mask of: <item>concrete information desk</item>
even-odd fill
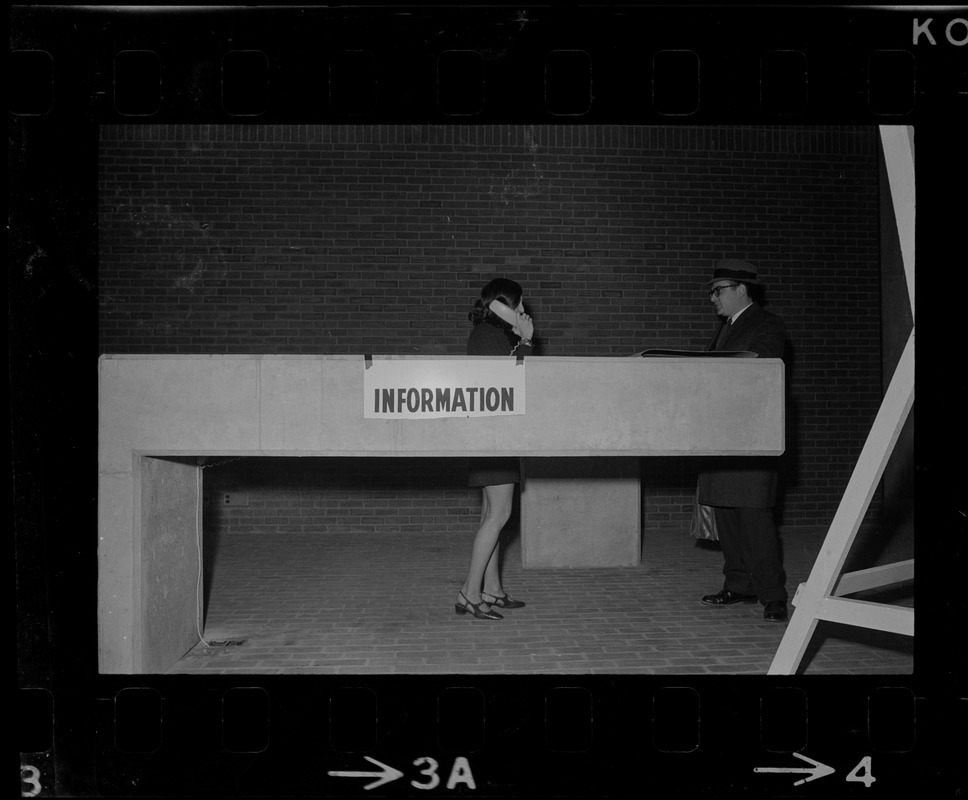
[[[614,358],[534,357],[530,358],[363,356],[105,356],[99,360],[99,419],[98,574],[99,668],[102,673],[163,672],[198,642],[198,514],[202,481],[198,457],[264,456],[345,457],[519,456],[526,458],[521,497],[521,535],[524,567],[629,566],[639,564],[641,533],[640,456],[778,456],[784,450],[784,372],[781,360],[708,357]],[[416,375],[428,369],[457,380],[494,368],[497,382],[509,375],[515,390],[469,386],[458,405],[456,392],[441,406],[441,392],[377,389],[369,382],[387,372]],[[391,410],[417,414],[394,419]]]

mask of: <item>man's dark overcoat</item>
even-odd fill
[[[773,507],[776,499],[777,472],[772,468],[764,468],[764,464],[774,464],[773,457],[752,457],[720,458],[715,460],[716,469],[702,471],[699,476],[697,501],[702,505],[733,507]],[[706,350],[753,351],[759,357],[783,359],[787,336],[785,325],[781,319],[754,302],[739,317],[726,333],[725,337],[717,348],[715,335]]]

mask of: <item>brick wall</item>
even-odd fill
[[[369,531],[377,528],[413,534],[425,530],[461,533],[471,531],[468,522],[480,516],[480,497],[469,492],[466,485],[466,459],[460,458],[319,458],[248,458],[236,460],[214,459],[202,469],[205,492],[205,523],[236,532],[278,532],[315,533]]]
[[[500,274],[522,282],[543,355],[617,356],[648,347],[703,348],[717,324],[704,290],[714,258],[739,255],[757,263],[767,284],[766,305],[787,321],[791,339],[788,453],[783,459],[782,524],[788,528],[827,526],[841,496],[881,398],[877,129],[873,127],[415,126],[295,126],[146,125],[101,128],[99,234],[100,351],[104,353],[321,353],[462,354],[469,329],[466,315],[483,283]],[[305,460],[277,465],[293,486],[284,489],[264,467],[226,464],[205,473],[211,491],[246,485],[251,505],[215,515],[232,531],[258,524],[324,531],[330,524],[408,526],[474,525],[477,496],[453,481],[459,465],[388,460],[343,470]],[[645,460],[644,525],[684,527],[690,507],[697,462],[675,458]]]

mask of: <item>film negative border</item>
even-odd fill
[[[23,796],[347,795],[612,796],[731,794],[750,796],[952,796],[965,790],[964,642],[950,632],[963,616],[964,603],[947,588],[963,579],[964,507],[953,502],[963,468],[947,473],[935,456],[922,457],[921,477],[933,483],[925,499],[946,501],[925,518],[938,524],[932,546],[920,550],[930,582],[917,587],[930,616],[920,617],[915,676],[884,677],[669,677],[312,676],[305,678],[114,676],[95,675],[90,608],[72,598],[90,594],[90,548],[55,539],[44,465],[58,433],[66,451],[95,452],[91,435],[68,417],[52,423],[49,441],[33,452],[18,438],[14,454],[19,628],[17,737]],[[964,119],[968,82],[964,65],[968,12],[964,8],[688,9],[661,8],[535,9],[250,9],[150,10],[19,6],[12,10],[10,120],[14,153],[12,209],[29,193],[31,171],[61,146],[77,153],[76,173],[55,178],[92,196],[96,126],[103,124],[247,125],[256,138],[260,127],[283,122],[356,126],[387,122],[601,124],[825,124],[913,125],[932,152],[918,155],[919,207],[937,212],[919,224],[919,264],[951,257],[957,209],[929,193],[964,185],[942,171],[957,160],[951,127]],[[54,254],[76,290],[58,298],[64,321],[80,324],[90,312],[96,268],[90,253]],[[918,419],[925,440],[964,440],[949,424],[964,382]],[[90,485],[49,478],[57,497],[90,509]],[[50,364],[72,385],[91,385],[89,366],[77,367],[59,354]],[[49,202],[35,226],[57,227],[61,214],[91,215]],[[69,398],[54,392],[43,419],[63,414]],[[939,319],[924,319],[924,338],[951,333]],[[45,357],[15,333],[17,357]],[[14,425],[38,418],[15,407]],[[28,290],[15,283],[12,309]],[[15,332],[30,328],[14,309]],[[89,566],[70,574],[75,558]]]
[[[65,115],[100,122],[279,122],[361,124],[390,120],[428,123],[563,122],[592,124],[620,120],[627,123],[788,123],[837,116],[838,122],[885,124],[940,117],[964,110],[966,80],[958,65],[968,41],[968,20],[956,8],[798,7],[755,6],[714,8],[610,6],[570,10],[493,8],[473,6],[399,11],[318,7],[232,8],[113,7],[109,13],[94,7],[18,6],[13,11],[10,111],[21,116]]]
[[[646,786],[666,796],[694,796],[727,788],[744,796],[785,796],[800,784],[829,796],[950,796],[958,791],[958,709],[920,696],[906,688],[860,678],[855,692],[830,691],[837,683],[821,680],[802,686],[716,679],[695,685],[688,679],[658,685],[626,676],[603,683],[545,678],[523,682],[506,678],[482,687],[457,676],[447,682],[413,677],[402,694],[395,679],[377,678],[332,682],[223,678],[204,681],[156,681],[150,687],[116,681],[95,700],[93,758],[68,779],[57,775],[49,749],[21,753],[26,783],[39,789],[39,796],[59,796],[51,787],[94,789],[98,796],[217,796],[250,793],[256,796],[355,796],[375,790],[438,794],[463,792],[485,796],[632,796]]]

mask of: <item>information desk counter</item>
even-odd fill
[[[98,619],[100,672],[121,673],[163,671],[197,642],[198,564],[196,524],[201,478],[198,457],[278,456],[349,457],[517,456],[525,459],[521,492],[521,542],[525,568],[633,566],[639,564],[641,535],[640,465],[642,456],[779,456],[784,450],[784,368],[780,359],[693,357],[676,358],[347,356],[107,355],[99,359]]]

